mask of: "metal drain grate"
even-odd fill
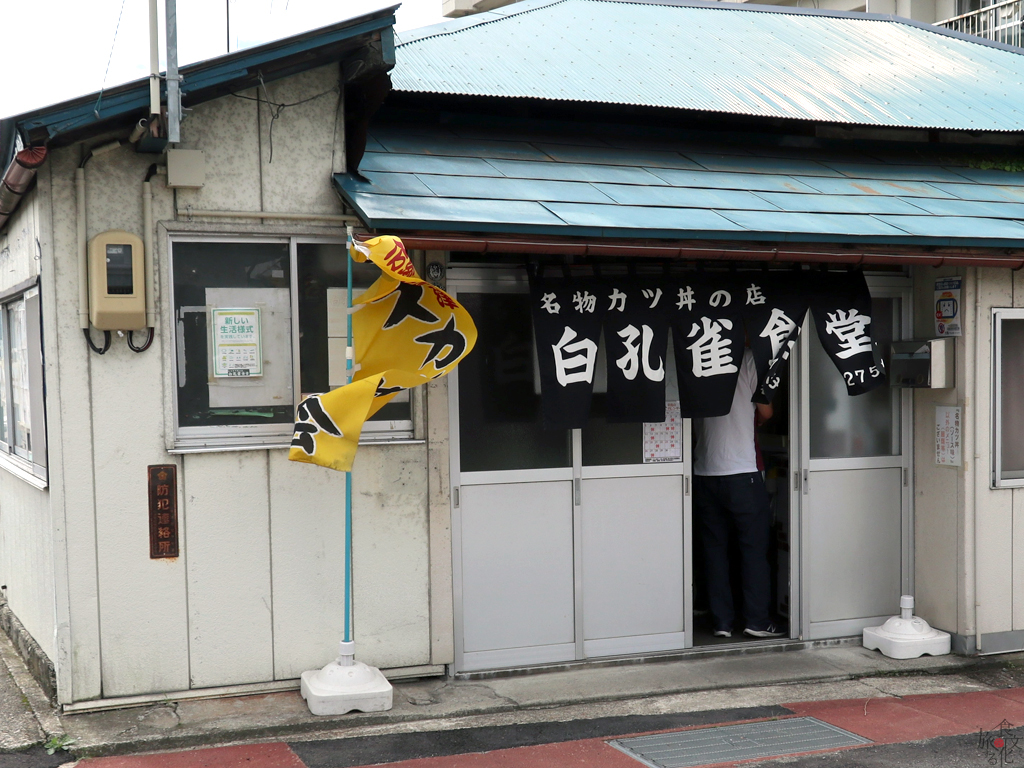
[[[872,743],[871,741],[811,717],[794,718],[737,725],[705,728],[609,741],[612,746],[653,768],[679,768],[831,749]]]

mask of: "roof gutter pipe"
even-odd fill
[[[498,237],[419,234],[409,234],[400,236],[408,249],[551,255],[570,255],[584,257],[604,257],[748,261],[787,263],[804,262],[839,264],[851,266],[874,264],[900,264],[934,266],[967,266],[1024,269],[1024,251],[1009,251],[1001,249],[979,252],[970,250],[928,251],[908,246],[875,247],[880,250],[826,250],[829,246],[811,245],[805,248],[792,245],[782,248],[767,244],[746,244],[730,243],[719,246],[707,241],[668,241],[661,243],[598,241],[552,241]]]
[[[38,169],[44,163],[47,153],[46,147],[35,147],[22,150],[16,154],[0,180],[0,228],[2,228],[18,206],[22,198],[27,191]]]

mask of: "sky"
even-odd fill
[[[0,117],[14,115],[148,76],[149,72],[148,0],[38,0],[30,6],[21,0],[0,0],[0,18],[5,29],[0,42],[4,62],[0,85]],[[183,65],[227,53],[230,8],[230,44],[233,51],[296,34],[401,2],[395,29],[400,31],[445,21],[440,12],[442,0],[177,0],[179,65]],[[163,47],[164,1],[159,0],[161,69],[165,66]],[[26,25],[20,31],[18,20]]]

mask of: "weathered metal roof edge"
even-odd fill
[[[183,79],[183,96],[216,85],[224,85],[247,74],[250,67],[334,44],[359,35],[393,28],[397,4],[327,26],[244,50],[186,65],[180,69]],[[100,91],[3,119],[4,124],[14,124],[22,134],[39,127],[52,127],[58,130],[50,136],[73,130],[79,130],[91,124],[104,123],[146,107],[148,103],[149,77],[102,91],[104,109],[99,117],[94,112]],[[201,97],[190,103],[201,103]]]

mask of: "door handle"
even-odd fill
[[[684,475],[684,496],[690,496],[690,475]]]
[[[574,503],[577,507],[581,505],[581,479],[577,477],[573,479],[574,491]]]
[[[800,491],[800,471],[793,471],[793,491]]]
[[[802,471],[803,483],[803,494],[806,495],[809,493],[809,471],[805,467]]]
[[[460,488],[456,485],[453,489],[453,494],[454,508],[459,508],[460,504]]]

